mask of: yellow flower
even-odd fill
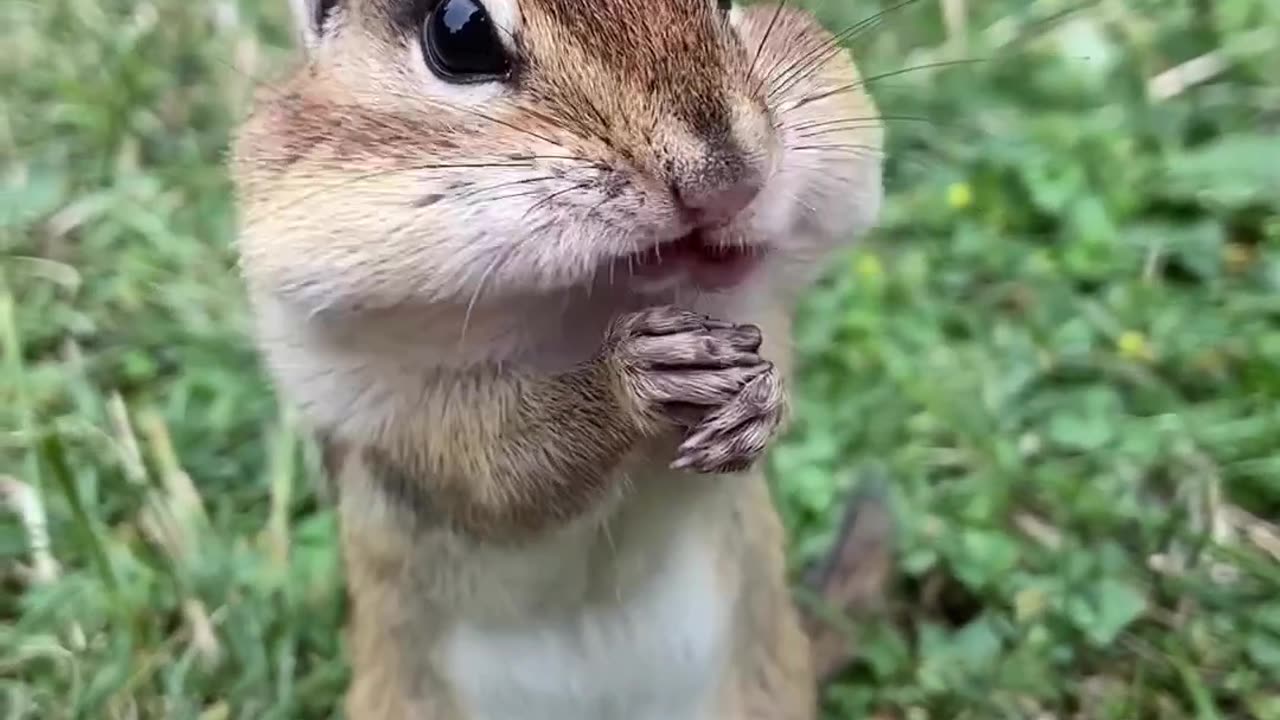
[[[1130,330],[1122,333],[1117,340],[1117,349],[1123,357],[1133,360],[1151,360],[1154,356],[1151,346],[1145,335],[1139,332]]]
[[[882,264],[878,257],[871,253],[861,253],[855,261],[854,269],[856,274],[863,279],[867,281],[872,281],[879,280],[884,274],[884,269]]]
[[[1223,249],[1223,260],[1230,272],[1239,273],[1246,271],[1255,261],[1255,253],[1251,248],[1245,245],[1237,243],[1227,243]]]
[[[947,203],[952,209],[959,210],[969,207],[973,201],[973,192],[972,188],[968,183],[962,182],[957,182],[951,184],[947,189],[946,195]]]
[[[1048,605],[1048,598],[1042,590],[1031,588],[1026,588],[1015,594],[1014,601],[1015,617],[1022,622],[1031,620],[1041,615]]]

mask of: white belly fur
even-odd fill
[[[561,617],[543,617],[500,628],[463,624],[455,628],[444,647],[444,663],[469,719],[479,720],[705,720],[710,717],[728,654],[728,611],[722,589],[718,588],[712,549],[704,538],[694,535],[665,548],[667,558],[637,586],[626,589],[626,596]]]

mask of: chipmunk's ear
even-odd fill
[[[305,48],[309,50],[315,47],[329,25],[334,20],[342,0],[289,0],[294,21],[296,31]]]

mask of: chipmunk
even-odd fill
[[[264,90],[234,139],[232,167],[241,215],[238,245],[262,354],[279,390],[319,435],[337,498],[349,595],[352,678],[344,709],[353,720],[802,720],[815,716],[815,668],[786,580],[783,530],[758,461],[785,422],[791,307],[829,255],[873,226],[881,200],[881,122],[852,61],[833,36],[802,9],[708,0],[293,0],[305,58],[285,80]]]

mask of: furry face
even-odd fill
[[[751,276],[781,277],[790,285],[804,282],[825,255],[870,225],[880,204],[880,126],[851,61],[806,13],[772,5],[738,9],[705,0],[296,0],[308,51],[305,63],[281,85],[266,91],[240,133],[233,156],[244,223],[240,241],[245,272],[254,290],[310,314],[336,310],[349,313],[407,306],[494,306],[520,297],[553,296],[604,286],[651,298],[680,289],[731,292]]]

